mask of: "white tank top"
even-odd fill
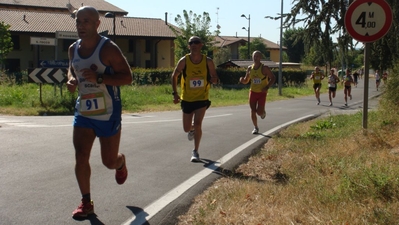
[[[100,52],[103,46],[109,39],[102,36],[95,50],[90,56],[85,58],[80,56],[78,50],[81,40],[76,41],[72,63],[72,68],[73,68],[78,81],[78,96],[75,107],[77,114],[86,117],[102,121],[115,120],[120,120],[121,116],[121,106],[119,86],[110,86],[103,84],[99,84],[87,81],[83,78],[81,70],[85,68],[89,68],[99,74],[104,74],[113,75],[113,69],[104,65],[100,58]]]
[[[335,88],[336,86],[336,81],[335,76],[330,75],[329,78],[328,87],[332,87]]]

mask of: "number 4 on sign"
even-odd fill
[[[375,21],[371,21],[365,22],[367,21],[366,18],[366,12],[362,12],[358,19],[356,20],[356,24],[359,25],[361,25],[362,28],[374,28],[376,27],[376,23]],[[369,18],[374,18],[374,12],[370,12],[369,14]]]
[[[364,43],[373,42],[383,37],[389,30],[391,26],[393,17],[391,7],[383,0],[356,0],[349,6],[347,11],[345,15],[345,25],[346,29],[351,36],[356,40]]]

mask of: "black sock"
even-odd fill
[[[90,201],[91,199],[90,193],[89,193],[82,195],[82,198]]]

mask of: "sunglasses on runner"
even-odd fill
[[[194,40],[196,41],[191,41],[190,40],[189,45],[196,44],[200,44],[201,42],[202,41]]]

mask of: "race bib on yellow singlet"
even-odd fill
[[[191,78],[190,81],[190,88],[200,88],[204,87],[205,83],[204,84],[204,79],[195,78]]]
[[[315,76],[315,80],[320,80],[320,76]]]
[[[95,93],[83,95],[81,97],[80,107],[80,111],[81,115],[88,116],[101,115],[106,113],[106,105],[104,95],[104,93],[99,92],[101,93]]]
[[[261,84],[261,79],[259,78],[254,78],[253,80],[252,78],[252,83],[255,84]]]

